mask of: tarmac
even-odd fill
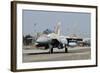
[[[65,53],[65,49],[64,48],[62,49],[54,48],[54,53],[50,54],[49,53],[49,49],[46,50],[42,49],[33,49],[27,48],[29,49],[23,49],[23,62],[25,63],[30,62],[34,62],[49,61],[56,61],[71,60],[84,60],[91,59],[91,48],[89,47],[76,47],[74,48],[68,48],[68,53]]]

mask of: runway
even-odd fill
[[[49,61],[56,61],[71,60],[84,60],[91,59],[91,48],[89,47],[76,47],[74,48],[68,48],[68,53],[66,53],[65,54],[64,49],[60,49],[54,48],[54,52],[55,53],[51,54],[48,53],[49,49],[48,50],[36,49],[23,49],[23,62],[25,63],[30,62],[34,62]]]

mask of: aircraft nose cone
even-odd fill
[[[39,43],[43,41],[42,39],[41,39],[37,39],[36,43],[37,42]]]
[[[38,38],[36,42],[39,43],[45,43],[49,41],[49,39],[44,37],[40,37],[42,38]]]

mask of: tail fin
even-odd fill
[[[59,35],[60,35],[61,30],[60,29],[61,22],[58,22],[55,28],[55,33]]]

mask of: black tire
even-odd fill
[[[58,49],[62,49],[63,48],[63,44],[59,43],[58,48]]]
[[[66,44],[65,45],[65,53],[68,53],[68,48]]]
[[[53,45],[50,44],[49,47],[50,50],[49,51],[50,54],[54,53],[53,52]]]

